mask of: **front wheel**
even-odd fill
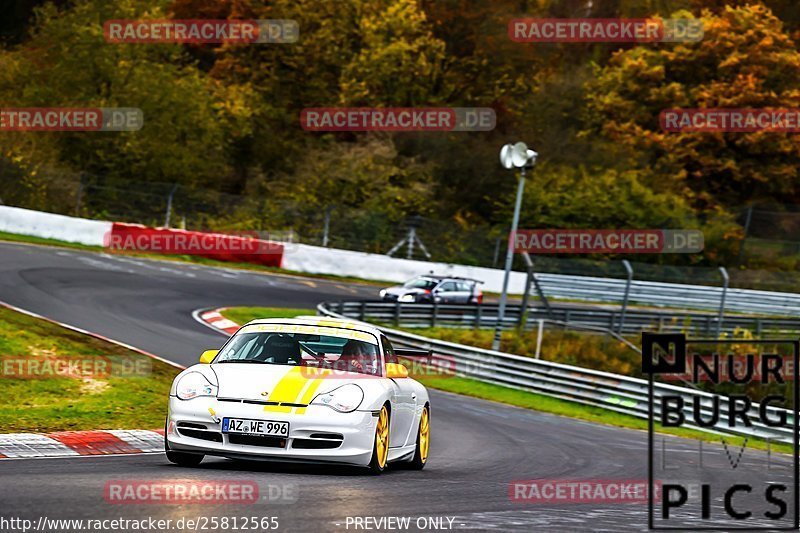
[[[430,413],[429,406],[425,405],[420,420],[419,428],[414,456],[412,460],[409,464],[409,468],[416,470],[422,470],[427,462],[430,443]]]
[[[199,465],[204,458],[204,454],[194,454],[174,451],[170,450],[166,435],[167,429],[165,424],[164,446],[167,459],[171,462],[180,466],[189,467],[193,467]]]
[[[173,451],[166,451],[166,456],[169,461],[180,466],[189,467],[193,467],[199,465],[205,456],[201,454],[188,453]]]
[[[385,470],[388,458],[389,444],[389,424],[390,422],[388,408],[384,405],[381,409],[376,427],[375,436],[373,447],[372,457],[369,464],[370,471],[375,475],[379,475]]]

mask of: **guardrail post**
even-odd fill
[[[718,339],[721,334],[722,329],[722,325],[724,317],[724,309],[726,297],[727,292],[729,283],[729,277],[727,272],[724,267],[720,266],[719,269],[721,275],[723,279],[723,288],[721,296],[720,303],[717,326],[717,330],[716,335]]]
[[[433,304],[433,308],[430,327],[436,327],[436,323],[438,312],[438,304],[434,299]]]
[[[359,319],[362,321],[366,320],[365,319],[366,307],[366,301],[362,301],[360,307]]]
[[[540,318],[537,320],[538,324],[537,341],[535,355],[535,359],[540,359],[540,353],[542,341],[543,332],[544,324],[544,320]]]
[[[482,317],[482,310],[483,308],[481,304],[478,304],[476,312],[475,325],[474,324],[475,329],[480,329],[481,325]]]
[[[757,318],[756,321],[756,335],[757,337],[761,337],[762,327],[762,322],[761,318]]]
[[[395,303],[394,316],[394,325],[398,327],[400,323],[401,305],[399,301]]]
[[[628,260],[621,260],[627,274],[627,278],[621,310],[619,325],[616,332],[620,335],[624,326],[625,315],[628,304],[630,290],[634,273],[631,265]]]

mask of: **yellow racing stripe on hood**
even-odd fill
[[[279,402],[298,403],[297,399],[304,387],[308,384],[309,380],[304,374],[303,367],[292,367],[281,379],[268,397],[268,401],[273,402]],[[268,405],[264,407],[264,411],[288,413],[292,410],[291,406]]]
[[[303,394],[302,399],[297,403],[304,404],[309,404],[316,394],[317,391],[325,379],[324,377],[322,378],[318,378],[311,381]],[[295,413],[299,415],[305,413],[306,409],[305,407],[301,407],[296,409]]]

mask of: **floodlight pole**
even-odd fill
[[[520,174],[512,223],[511,231],[508,238],[503,285],[499,306],[496,329],[492,345],[493,350],[499,350],[507,299],[507,293],[514,251],[512,239],[513,239],[517,230],[520,214],[525,181],[525,165],[520,168]]]

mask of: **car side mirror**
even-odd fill
[[[207,350],[202,353],[199,360],[200,364],[210,364],[215,357],[216,357],[220,350],[215,349],[213,350]]]
[[[386,363],[386,377],[392,379],[403,378],[407,378],[409,374],[407,369],[404,365],[397,363]]]

